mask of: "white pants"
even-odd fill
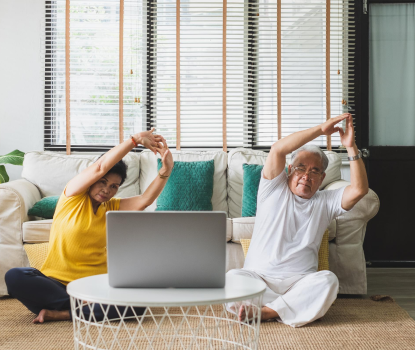
[[[234,275],[241,275],[261,280],[265,282],[267,286],[266,290],[263,296],[262,306],[266,306],[276,311],[280,318],[282,323],[295,327],[300,327],[317,319],[323,317],[337,297],[339,287],[339,283],[336,275],[329,271],[321,271],[304,275],[300,275],[285,279],[275,279],[261,275],[249,270],[241,269],[229,270],[227,274]],[[227,303],[227,310],[236,314],[239,310],[239,305],[236,303]]]

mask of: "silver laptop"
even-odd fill
[[[226,262],[226,220],[227,214],[223,212],[148,212],[112,211],[107,213],[107,260],[110,287],[141,288],[223,288],[225,284]]]

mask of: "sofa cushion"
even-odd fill
[[[228,196],[229,216],[232,218],[238,218],[242,216],[242,205],[243,183],[243,163],[264,165],[268,154],[269,153],[242,148],[237,148],[228,153]],[[320,191],[322,189],[330,183],[341,179],[341,159],[337,153],[329,151],[324,151],[329,160],[329,164],[326,170],[326,176],[320,188]],[[287,156],[287,164],[290,164],[291,158]]]
[[[43,198],[39,201],[35,203],[33,207],[28,210],[28,215],[31,216],[35,216],[47,219],[52,219],[60,196],[48,196],[50,197],[45,197]]]
[[[42,220],[30,221],[24,222],[22,227],[23,235],[23,243],[36,243],[47,242],[49,241],[50,231],[52,223],[52,218],[47,220]]]
[[[157,211],[212,211],[213,180],[214,168],[214,160],[207,161],[187,162],[174,162],[174,167],[162,192],[157,199]],[[158,159],[158,171],[162,166],[161,159]]]
[[[24,244],[24,248],[28,257],[30,265],[30,267],[40,270],[47,256],[49,244],[49,241],[44,243],[28,244]]]
[[[232,237],[231,241],[235,243],[240,243],[241,238],[242,239],[251,239],[254,228],[255,222],[255,217],[246,217],[242,218],[236,218],[232,219]]]
[[[242,208],[242,217],[251,217],[256,216],[257,202],[257,196],[261,174],[262,173],[263,165],[251,164],[243,164],[243,185]]]
[[[32,243],[47,242],[49,241],[50,231],[52,223],[52,219],[48,220],[30,221],[23,223],[23,242],[28,243]],[[233,220],[229,218],[227,219],[226,234],[226,241],[228,242],[232,240],[233,230]]]
[[[223,211],[228,212],[227,199],[227,180],[226,176],[227,166],[227,153],[222,151],[183,151],[171,150],[174,161],[182,161],[186,162],[214,160],[213,192],[212,199],[212,206],[214,211]],[[151,151],[145,150],[140,154],[140,190],[142,194],[145,191],[157,175],[157,157]],[[156,207],[156,201],[145,210],[147,211],[154,211]]]
[[[42,197],[60,195],[69,181],[79,173],[93,163],[100,155],[68,155],[54,152],[42,151],[33,151],[25,154],[23,166],[22,177],[29,181],[38,187]],[[116,197],[124,198],[139,194],[139,185],[138,181],[139,173],[139,159],[140,155],[135,153],[129,153],[123,158],[128,167],[126,180],[117,192]]]

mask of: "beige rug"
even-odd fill
[[[265,350],[284,349],[302,350],[327,349],[348,349],[352,350],[365,349],[387,350],[415,349],[415,321],[401,308],[395,302],[376,302],[371,300],[355,299],[338,299],[325,317],[307,326],[295,329],[277,322],[266,322],[261,324],[260,344],[259,349]],[[39,325],[31,324],[34,316],[17,301],[9,298],[2,298],[0,302],[0,350],[48,350],[73,349],[73,328],[71,322],[58,322]]]

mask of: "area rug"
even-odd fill
[[[277,322],[263,322],[261,326],[259,348],[261,350],[281,349],[306,350],[336,349],[365,350],[374,349],[378,350],[389,349],[398,350],[415,349],[415,321],[398,305],[394,302],[384,302],[365,299],[338,299],[326,315],[321,319],[309,325],[295,329]],[[18,302],[14,299],[3,297],[0,301],[0,350],[65,350],[74,349],[72,323],[68,321],[60,322],[52,322],[39,325],[31,324],[34,316]]]

